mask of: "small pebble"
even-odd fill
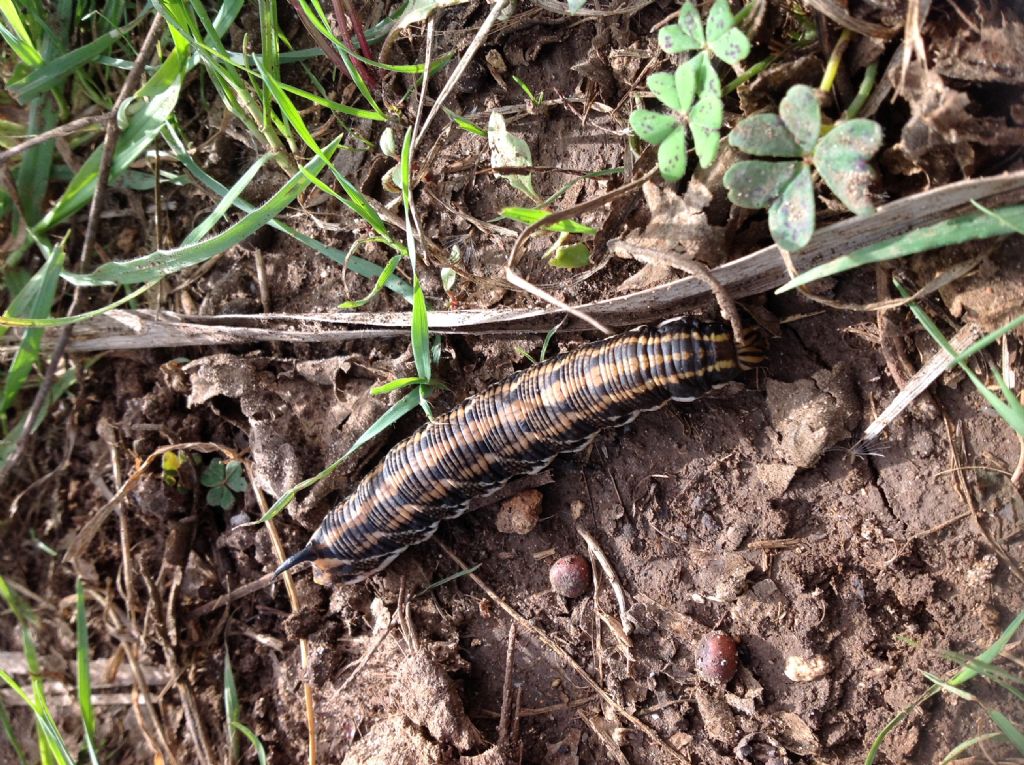
[[[568,598],[580,597],[588,591],[591,585],[591,570],[589,562],[581,556],[573,554],[558,559],[549,569],[549,578],[552,589],[557,593]]]
[[[543,496],[540,491],[533,489],[528,489],[505,500],[500,504],[496,517],[496,527],[499,532],[511,534],[525,535],[530,533],[536,525],[540,515]]]
[[[698,675],[706,681],[717,684],[726,684],[733,678],[737,670],[738,662],[737,654],[738,650],[737,642],[730,636],[721,632],[714,632],[706,635],[699,644],[696,653],[696,667]]]
[[[785,664],[784,673],[789,680],[796,682],[810,682],[820,679],[829,673],[831,668],[829,660],[826,656],[816,655],[807,659],[797,656],[789,656]]]

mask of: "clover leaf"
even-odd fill
[[[727,0],[716,0],[709,12],[706,23],[702,24],[699,12],[690,0],[681,6],[678,21],[659,30],[658,39],[659,45],[666,53],[673,54],[696,50],[709,51],[722,61],[734,65],[745,58],[750,53],[750,42],[744,33],[735,26],[735,19]]]
[[[716,159],[724,110],[721,99],[721,82],[706,56],[699,54],[677,67],[675,73],[659,72],[648,77],[647,84],[653,95],[673,113],[669,114],[643,109],[634,111],[630,116],[630,124],[637,136],[647,142],[658,146],[658,165],[664,179],[669,182],[679,181],[687,170],[688,137],[692,136],[695,152],[702,167],[707,167]]]
[[[815,202],[812,166],[839,200],[856,215],[864,215],[875,211],[868,188],[874,176],[869,160],[881,146],[882,128],[873,120],[857,119],[837,123],[823,137],[820,106],[814,90],[806,85],[794,85],[780,103],[778,114],[760,114],[744,119],[730,132],[729,141],[732,146],[752,156],[778,158],[782,161],[746,160],[738,162],[727,171],[723,180],[732,202],[738,206],[755,209],[768,208],[769,229],[775,242],[785,250],[795,251],[807,244],[815,229]]]
[[[201,484],[209,489],[206,496],[206,501],[208,505],[228,510],[234,505],[235,495],[243,493],[248,490],[248,483],[244,476],[241,463],[237,460],[225,461],[218,458],[213,458],[200,477]]]

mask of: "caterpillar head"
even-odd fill
[[[736,341],[736,357],[739,367],[744,370],[748,370],[763,366],[767,359],[767,339],[764,333],[758,326],[747,326],[743,328],[741,337]]]

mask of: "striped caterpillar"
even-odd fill
[[[681,317],[590,343],[524,370],[498,382],[425,425],[393,448],[342,505],[330,512],[304,548],[286,560],[276,571],[277,575],[302,562],[313,561],[316,582],[357,583],[388,566],[406,548],[431,538],[442,521],[461,516],[471,499],[497,491],[513,477],[536,473],[547,467],[558,454],[584,449],[602,430],[631,423],[641,412],[657,409],[671,401],[691,401],[763,360],[758,344],[744,339],[738,344],[725,324]]]

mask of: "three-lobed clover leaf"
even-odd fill
[[[726,63],[733,65],[746,58],[750,51],[750,42],[744,33],[735,26],[735,19],[727,0],[716,0],[708,14],[707,20],[702,24],[699,12],[690,0],[686,1],[680,9],[678,21],[659,30],[658,39],[659,45],[666,53],[675,54],[690,51],[707,50]]]
[[[234,503],[236,494],[244,493],[248,488],[248,483],[243,474],[242,464],[236,460],[224,461],[218,458],[214,458],[203,472],[200,478],[201,484],[209,489],[206,496],[207,504],[214,507],[220,507],[225,510],[230,510]]]
[[[779,158],[783,161],[747,160],[736,163],[726,173],[723,180],[729,192],[729,199],[738,206],[769,211],[769,228],[775,243],[787,250],[798,250],[810,240],[815,228],[815,200],[811,165],[840,201],[856,214],[863,215],[874,211],[868,187],[874,176],[869,160],[881,146],[882,128],[872,120],[856,119],[838,123],[822,138],[821,112],[815,91],[806,85],[794,85],[780,103],[778,114],[758,114],[741,121],[728,136],[731,145],[752,156]]]

